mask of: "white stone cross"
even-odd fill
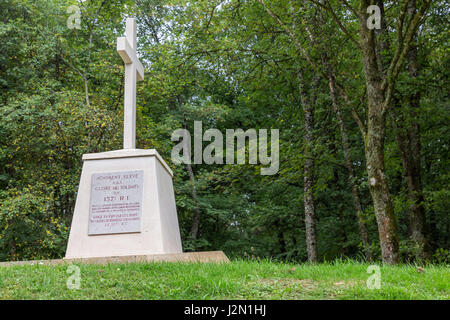
[[[117,51],[122,58],[125,64],[124,110],[124,126],[123,149],[136,149],[136,81],[140,81],[144,79],[144,69],[136,54],[136,24],[134,18],[128,18],[126,21],[126,37],[121,37],[117,38]]]

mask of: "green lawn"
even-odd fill
[[[443,266],[428,266],[422,271],[411,265],[381,267],[381,289],[367,289],[366,281],[371,274],[367,273],[368,264],[349,262],[339,262],[317,265],[276,263],[265,261],[233,261],[229,264],[169,263],[149,263],[94,265],[79,265],[81,284],[79,289],[67,289],[67,280],[70,276],[67,265],[48,266],[44,265],[0,267],[0,299],[450,299],[450,268]]]

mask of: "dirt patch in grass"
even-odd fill
[[[282,278],[280,279],[259,279],[255,282],[265,285],[271,285],[279,287],[284,287],[284,288],[301,286],[302,287],[311,287],[315,285],[315,281],[314,281],[310,279],[304,279],[286,278]]]
[[[313,280],[307,279],[283,278],[272,279],[262,278],[246,283],[240,293],[241,297],[245,299],[285,299],[289,300],[306,299],[311,299],[311,296],[320,299],[321,297],[314,294],[318,289],[318,282]]]
[[[346,281],[342,280],[344,281],[340,281],[333,283],[333,286],[340,288],[349,288],[354,287],[363,283],[363,281],[356,281],[354,280]]]
[[[273,279],[269,278],[262,278],[246,283],[244,288],[240,292],[241,298],[246,299],[275,299],[298,300],[320,299],[331,300],[336,299],[344,293],[361,284],[361,281],[357,280],[343,280],[332,282],[312,280],[310,279],[283,278],[277,278]]]

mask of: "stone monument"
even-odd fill
[[[117,38],[117,50],[125,64],[124,121],[123,150],[83,155],[83,165],[73,218],[65,259],[74,259],[171,254],[182,254],[182,249],[172,180],[173,174],[169,167],[155,150],[136,149],[135,141],[136,129],[136,81],[144,80],[144,69],[136,54],[136,24],[133,17],[126,20],[126,37]]]

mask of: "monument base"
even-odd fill
[[[182,252],[181,242],[172,179],[173,173],[156,150],[126,149],[115,151],[83,155],[83,166],[65,259],[142,256],[158,254],[177,254]]]
[[[210,252],[190,252],[170,254],[141,255],[133,256],[107,257],[78,258],[74,259],[66,259],[42,260],[24,261],[0,262],[0,267],[31,265],[55,265],[76,263],[87,264],[101,264],[99,265],[117,263],[141,263],[164,262],[203,263],[229,263],[229,260],[225,254],[221,251],[212,251]]]

